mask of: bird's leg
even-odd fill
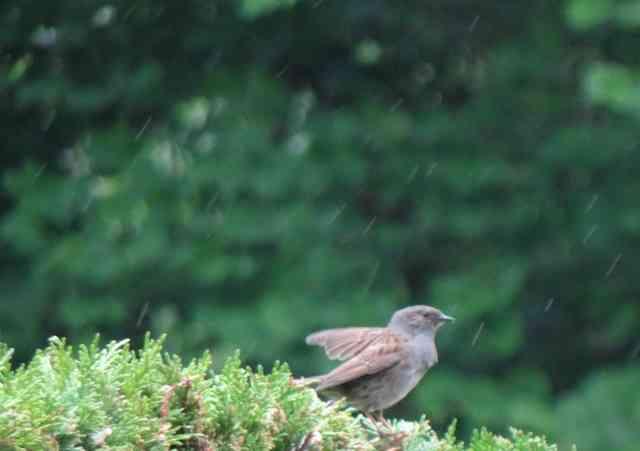
[[[383,424],[382,425],[386,427],[387,429],[392,430],[392,426],[390,422],[386,419],[385,419],[383,415],[383,411],[382,408],[379,412],[378,421]]]
[[[370,420],[371,418],[372,424],[373,424],[378,435],[381,438],[387,435],[387,430],[385,429],[380,421],[380,419],[375,417],[376,416],[372,414]]]
[[[369,412],[364,412],[365,417],[374,425],[378,424],[377,423],[377,420],[373,414]]]
[[[375,428],[375,429],[380,437],[386,434],[385,430],[381,429],[381,425],[380,416],[376,417],[375,412],[364,412],[365,417],[368,419]]]

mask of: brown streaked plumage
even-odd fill
[[[432,307],[423,305],[418,305],[402,309],[394,313],[387,327],[381,328],[358,327],[326,330],[311,334],[306,339],[306,344],[322,346],[330,359],[346,361],[327,374],[314,378],[317,390],[322,391],[334,392],[347,398],[351,404],[366,413],[380,411],[394,405],[402,399],[416,386],[428,369],[437,363],[437,352],[435,344],[436,332],[443,323],[454,319]]]

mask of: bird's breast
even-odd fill
[[[438,362],[438,355],[434,340],[430,337],[421,337],[414,340],[413,346],[411,346],[411,351],[414,361],[419,362],[418,369],[424,372],[433,366]]]

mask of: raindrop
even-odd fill
[[[600,226],[596,225],[593,225],[590,229],[586,235],[583,240],[583,244],[586,244],[588,241],[598,228]]]
[[[544,309],[544,311],[545,313],[549,311],[553,304],[555,300],[553,297],[549,299]]]
[[[380,262],[378,261],[377,260],[369,276],[364,288],[364,294],[368,293],[375,280],[377,274],[380,266]]]
[[[44,171],[46,168],[48,164],[46,163],[45,163],[40,166],[40,167],[36,172],[34,175],[34,179],[39,177]]]
[[[473,32],[479,20],[480,16],[476,16],[470,25],[468,29],[468,32],[471,33]]]
[[[484,328],[485,323],[483,321],[476,332],[472,341],[472,347],[476,347],[475,346]]]
[[[140,138],[145,131],[152,120],[152,116],[149,116],[146,121],[142,127],[136,135],[134,139],[136,141]]]
[[[404,101],[405,100],[401,98],[392,105],[390,109],[391,112],[395,112],[402,104]]]
[[[290,66],[291,65],[287,64],[276,74],[276,78],[281,78],[288,70]]]
[[[618,254],[610,266],[605,274],[605,278],[609,278],[622,258],[622,253]]]
[[[408,178],[407,179],[407,184],[411,183],[414,179],[418,172],[420,167],[420,165],[416,165],[409,174]]]
[[[587,207],[585,212],[589,212],[595,205],[599,198],[599,194],[595,194],[592,198]]]
[[[143,307],[138,317],[136,324],[136,328],[140,327],[144,318],[148,312],[149,306],[150,304],[148,300],[143,306]]]
[[[366,235],[370,230],[374,224],[376,220],[377,217],[375,215],[370,221],[363,231],[362,234],[362,235]]]
[[[343,203],[337,210],[333,216],[330,219],[327,224],[328,225],[329,225],[336,221],[337,219],[342,213],[346,207],[348,205],[345,203]]]
[[[427,170],[426,175],[427,177],[430,176],[438,165],[439,164],[435,162],[431,164]]]

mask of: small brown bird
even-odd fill
[[[436,332],[444,323],[455,319],[430,306],[418,305],[404,308],[395,312],[387,326],[382,328],[356,327],[324,330],[309,335],[306,339],[306,344],[322,346],[330,359],[347,360],[328,374],[311,379],[317,391],[325,391],[346,397],[349,402],[368,416],[372,413],[378,411],[380,420],[384,421],[382,411],[400,401],[417,385],[429,368],[437,363],[438,357],[435,342]]]

